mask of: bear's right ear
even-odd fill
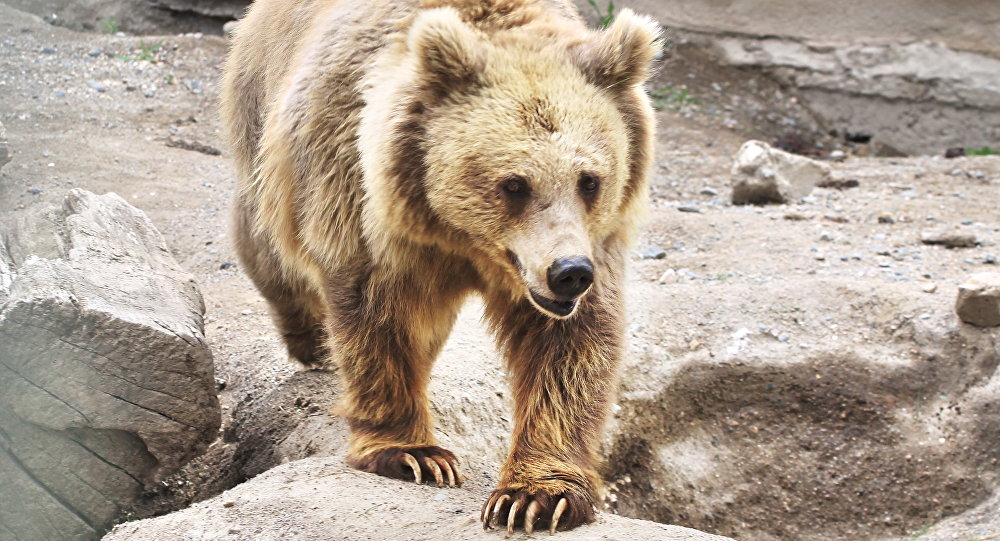
[[[420,73],[427,81],[446,89],[455,89],[474,83],[478,78],[485,63],[485,48],[476,35],[475,31],[462,21],[457,11],[452,8],[437,8],[423,11],[413,23],[409,33],[408,43],[410,51],[415,55],[419,63]]]

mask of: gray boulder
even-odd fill
[[[157,7],[180,13],[191,13],[216,18],[230,18],[237,19],[242,17],[250,2],[246,0],[153,0],[152,4]]]
[[[181,270],[147,217],[115,194],[100,196],[72,189],[61,208],[47,207],[21,217],[0,245],[0,503],[0,539],[95,539],[105,532],[147,488],[198,454],[217,436],[220,420],[212,357],[203,333],[203,301],[190,275]]]
[[[733,189],[732,202],[739,205],[793,202],[808,195],[816,185],[830,179],[830,166],[810,159],[785,152],[760,141],[750,140],[742,145],[735,156],[731,172]]]

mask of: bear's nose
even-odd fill
[[[547,281],[552,292],[563,298],[574,298],[587,290],[593,282],[593,265],[590,259],[586,257],[570,257],[555,260],[547,271]]]

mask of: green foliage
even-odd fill
[[[615,18],[615,6],[613,0],[608,0],[605,11],[602,11],[598,5],[596,0],[587,0],[588,4],[592,6],[598,17],[602,28],[608,27]]]
[[[140,43],[140,51],[137,56],[137,60],[142,60],[155,63],[157,59],[156,54],[162,46],[163,42],[157,42],[154,44],[149,45],[143,39]]]
[[[1000,150],[995,150],[987,146],[985,146],[979,149],[971,148],[966,148],[966,155],[971,156],[981,156],[1000,155]]]
[[[118,20],[114,19],[106,19],[100,21],[100,25],[102,30],[106,33],[111,34],[115,34],[120,31],[120,24]]]
[[[152,63],[156,63],[158,60],[157,54],[164,43],[161,41],[151,44],[147,44],[144,40],[141,40],[139,50],[134,56],[118,56],[118,60],[131,61],[146,61]]]
[[[653,99],[653,106],[657,109],[661,109],[668,107],[676,109],[681,107],[690,105],[695,106],[701,104],[698,100],[691,96],[687,89],[680,89],[672,87],[665,87],[653,90],[649,93]]]

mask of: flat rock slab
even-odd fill
[[[220,419],[212,357],[203,334],[203,301],[190,275],[180,269],[147,216],[114,194],[100,196],[81,190],[71,190],[62,207],[40,207],[18,217],[18,224],[0,243],[0,539],[95,539],[104,533],[149,485],[177,470],[217,436]]]
[[[238,539],[355,540],[388,539],[403,541],[430,540],[455,541],[550,538],[546,531],[528,536],[520,531],[508,538],[505,530],[484,531],[478,519],[481,506],[487,495],[484,489],[441,489],[393,480],[350,469],[338,458],[315,457],[279,466],[214,498],[165,516],[119,525],[105,537],[104,541],[198,541]],[[597,523],[555,535],[552,539],[646,541],[724,541],[728,539],[690,529],[600,513]]]

